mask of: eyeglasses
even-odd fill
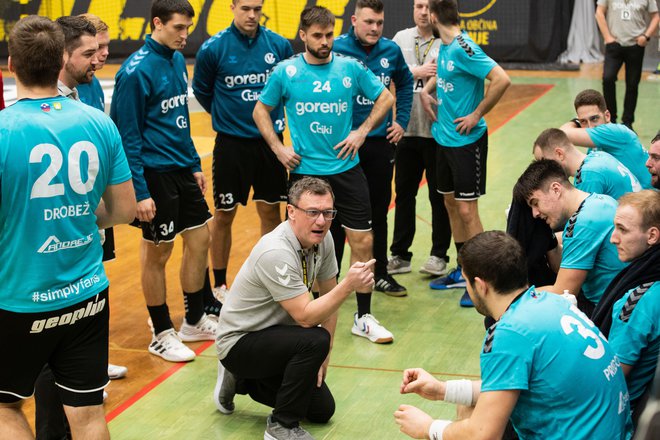
[[[315,209],[303,209],[293,204],[290,205],[301,211],[305,212],[306,216],[310,218],[316,219],[320,215],[322,214],[325,220],[331,220],[335,218],[338,211],[334,209],[324,210],[323,211]]]

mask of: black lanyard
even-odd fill
[[[419,43],[420,37],[416,35],[415,40],[415,52],[418,65],[422,65],[423,64],[434,41],[435,37],[431,37],[421,59],[420,58],[419,50],[420,46]]]

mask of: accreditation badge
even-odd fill
[[[621,20],[624,21],[630,21],[631,19],[632,14],[631,11],[630,6],[626,4],[626,5],[621,11]]]

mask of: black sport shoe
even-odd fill
[[[407,292],[406,288],[398,283],[392,276],[388,274],[383,277],[376,278],[375,286],[375,290],[382,292],[390,296],[397,297],[402,297],[407,296]]]

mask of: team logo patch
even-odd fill
[[[163,85],[167,85],[169,84],[169,80],[168,80],[167,76],[162,76],[161,79],[161,81]]]
[[[42,111],[47,113],[50,112],[51,108],[50,104],[46,103],[42,103],[40,107]]]
[[[449,71],[453,71],[454,69],[454,65],[453,61],[449,61],[447,64],[447,70]]]
[[[264,57],[264,61],[269,64],[274,64],[276,60],[274,54],[269,52],[270,53],[266,53]]]
[[[239,61],[237,61],[237,57],[234,55],[230,55],[228,60],[229,64],[235,64]]]
[[[62,106],[60,102],[57,102],[53,103],[53,108],[56,110],[61,110],[62,108]]]
[[[381,58],[380,63],[383,68],[388,68],[389,66],[389,60],[386,58]]]
[[[291,65],[290,65],[286,67],[286,73],[289,77],[293,77],[297,72],[297,68],[295,66]]]
[[[345,88],[351,88],[352,86],[352,81],[350,77],[344,77],[342,82]]]

